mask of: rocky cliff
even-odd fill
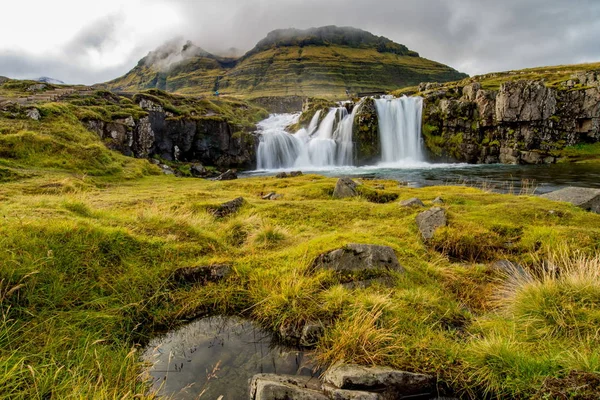
[[[224,115],[210,111],[200,114],[196,111],[177,115],[156,96],[145,94],[138,94],[132,99],[144,112],[137,117],[129,116],[108,121],[92,118],[86,118],[82,121],[86,127],[96,133],[108,147],[124,154],[138,158],[147,158],[155,156],[171,161],[200,162],[206,165],[221,167],[232,167],[249,168],[254,166],[257,141],[253,133],[254,125],[238,126]],[[260,119],[266,115],[261,112]]]
[[[418,89],[424,98],[423,137],[428,148],[435,157],[449,157],[469,163],[486,163],[529,164],[554,163],[564,147],[600,141],[600,75],[596,70],[577,73],[565,81],[549,85],[543,80],[512,80],[502,83],[498,90],[483,89],[481,82],[464,82],[454,85],[423,84]]]

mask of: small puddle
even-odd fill
[[[254,375],[260,373],[269,373],[312,376],[310,361],[306,353],[300,350],[288,348],[274,344],[273,335],[252,322],[241,318],[217,316],[201,319],[152,340],[142,355],[143,360],[152,364],[148,371],[151,378],[153,388],[158,394],[175,399],[210,399],[235,400],[248,398],[248,380]]]

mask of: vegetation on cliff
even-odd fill
[[[467,76],[445,65],[419,57],[416,53],[386,38],[376,36],[362,30],[351,28],[324,27],[307,30],[280,30],[272,32],[239,60],[223,59],[201,51],[191,52],[186,49],[193,45],[187,43],[181,48],[169,49],[172,53],[157,50],[144,59],[129,73],[102,86],[115,90],[136,91],[152,88],[187,94],[208,94],[218,90],[229,95],[245,97],[282,96],[307,96],[345,98],[347,89],[352,93],[390,90],[423,82],[456,80]],[[152,63],[148,60],[158,59],[163,62]]]

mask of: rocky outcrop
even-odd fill
[[[320,380],[309,377],[269,374],[259,374],[250,379],[250,400],[330,400],[321,390]]]
[[[550,200],[568,202],[582,209],[600,214],[600,189],[585,188],[577,187],[568,187],[539,196]]]
[[[353,128],[353,139],[356,144],[356,161],[358,165],[366,165],[373,164],[380,161],[381,149],[378,126],[378,118],[375,106],[375,101],[371,98],[366,98],[357,113],[355,118],[355,122]]]
[[[97,120],[83,120],[84,125],[100,137],[108,147],[129,156],[140,158],[147,158],[155,155],[170,161],[199,162],[203,164],[225,168],[232,167],[250,168],[254,166],[256,150],[258,143],[256,136],[245,132],[234,132],[234,129],[225,118],[218,116],[196,116],[184,118],[175,116],[164,109],[161,105],[142,97],[138,103],[140,107],[146,111],[147,115],[137,119],[129,117],[108,122]]]
[[[433,86],[421,87],[424,96],[423,133],[425,143],[435,158],[453,158],[457,160],[472,163],[540,164],[556,162],[557,152],[566,146],[600,141],[600,81],[596,71],[579,74],[559,86],[551,87],[542,81],[523,80],[504,82],[498,90],[485,90],[478,81],[457,87]]]

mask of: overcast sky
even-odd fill
[[[0,75],[18,78],[33,78],[47,76],[71,83],[97,83],[116,78],[134,67],[139,59],[164,42],[175,37],[183,37],[210,51],[222,51],[232,47],[247,51],[271,30],[279,28],[306,28],[327,25],[352,26],[385,36],[418,52],[421,56],[447,64],[470,75],[535,66],[600,61],[600,0],[258,0],[106,0],[96,1],[38,0],[11,1],[2,3],[0,23]]]

